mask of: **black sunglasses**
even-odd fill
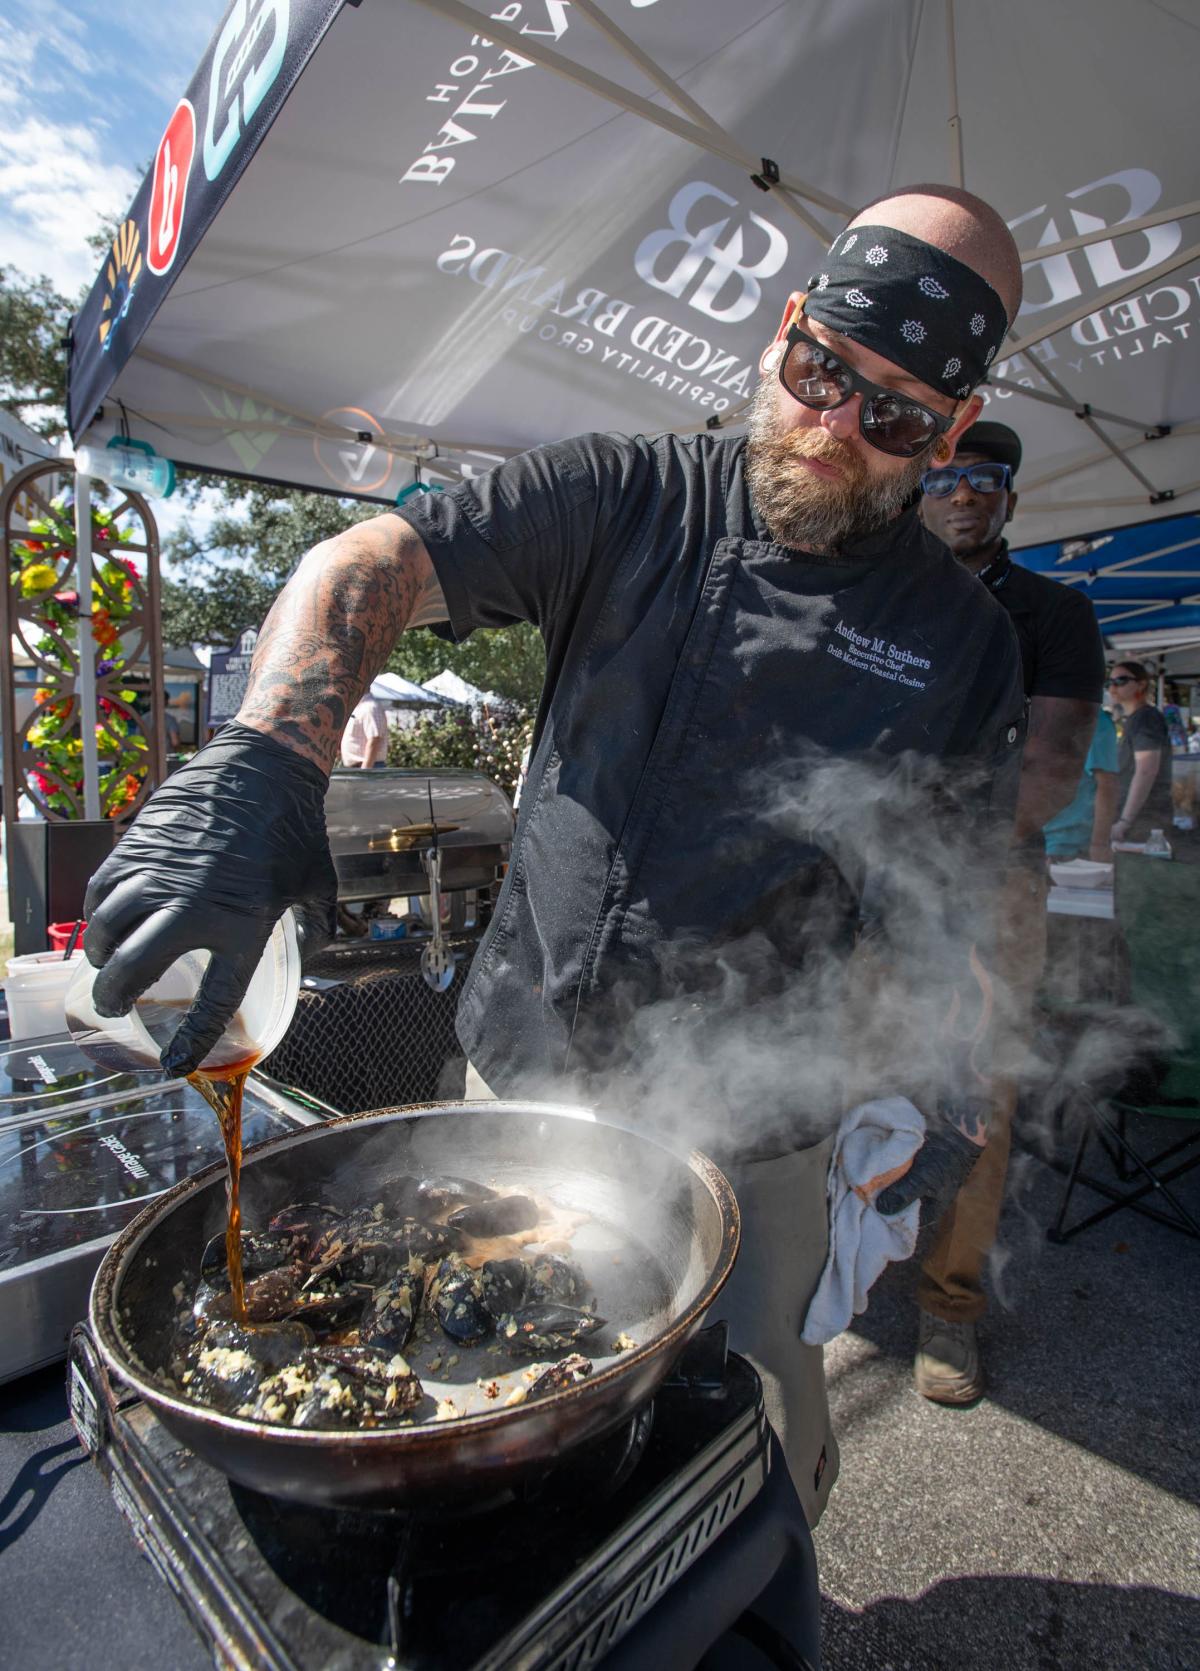
[[[844,404],[859,392],[863,397],[859,415],[860,433],[871,446],[889,455],[906,458],[916,457],[954,423],[954,416],[945,417],[893,389],[871,382],[848,365],[841,357],[793,324],[788,330],[786,348],[779,367],[779,380],[790,396],[809,409],[828,412]]]
[[[1125,675],[1121,676],[1111,677],[1105,682],[1108,687],[1124,685],[1130,683],[1139,682],[1132,676]]]
[[[972,489],[979,493],[992,494],[1011,486],[1011,468],[1004,463],[986,462],[965,467],[945,466],[925,472],[920,481],[925,494],[934,497],[947,497],[955,492],[964,476]]]

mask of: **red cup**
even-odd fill
[[[76,925],[74,921],[62,923],[55,923],[48,925],[47,931],[50,950],[66,952]],[[79,932],[76,938],[76,947],[78,948],[87,923],[82,920],[79,924]]]

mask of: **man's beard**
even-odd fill
[[[893,520],[914,495],[926,466],[928,449],[896,473],[876,477],[855,448],[837,440],[819,427],[789,429],[780,421],[775,404],[776,378],[762,377],[748,413],[747,477],[753,506],[776,544],[820,554],[837,554],[846,544]],[[829,463],[843,472],[840,480],[825,479],[797,462],[805,457]]]

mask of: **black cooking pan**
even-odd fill
[[[90,1301],[91,1327],[104,1357],[181,1441],[239,1483],[266,1493],[326,1505],[422,1505],[486,1494],[549,1465],[567,1450],[616,1426],[649,1398],[697,1327],[731,1271],[739,1239],[738,1209],[727,1179],[705,1156],[677,1154],[636,1133],[599,1122],[580,1110],[535,1104],[475,1102],[356,1115],[262,1143],[246,1153],[242,1187],[244,1224],[257,1227],[288,1202],[310,1200],[320,1191],[343,1206],[370,1204],[373,1188],[391,1175],[454,1173],[502,1188],[529,1191],[582,1218],[571,1245],[608,1324],[591,1349],[596,1365],[588,1381],[516,1406],[487,1404],[475,1381],[496,1361],[460,1351],[460,1363],[439,1370],[439,1385],[421,1378],[433,1396],[451,1395],[470,1412],[455,1420],[353,1432],[296,1430],[220,1414],[181,1398],[164,1376],[181,1299],[194,1291],[205,1241],[225,1224],[225,1168],[212,1166],[157,1200],[113,1243],[97,1274]],[[620,1332],[636,1343],[622,1352],[612,1349]]]

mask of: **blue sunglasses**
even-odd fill
[[[922,489],[928,496],[943,497],[951,495],[964,477],[977,493],[993,494],[1010,487],[1012,478],[1011,466],[996,462],[986,462],[965,467],[945,466],[926,471],[921,478]]]

